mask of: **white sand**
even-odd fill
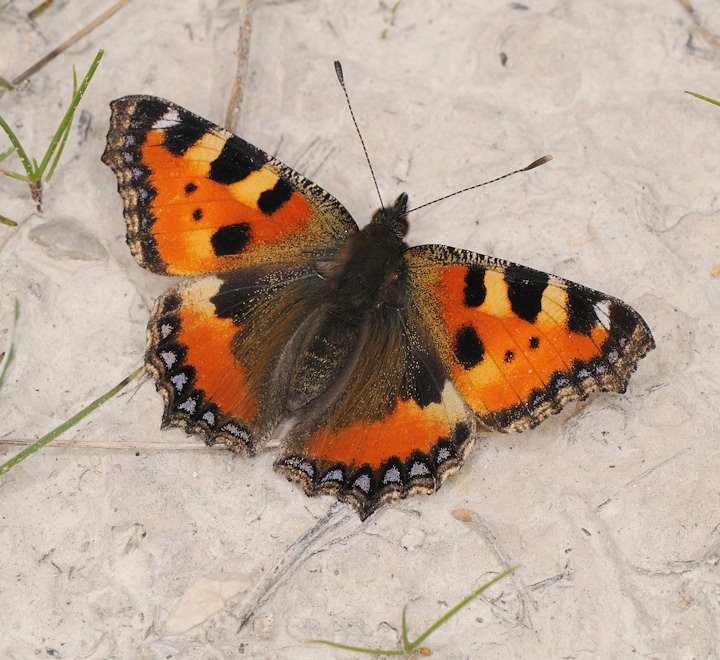
[[[622,298],[640,311],[653,330],[658,346],[640,365],[626,395],[600,395],[519,436],[481,438],[465,467],[432,497],[418,496],[383,510],[360,526],[354,513],[289,570],[240,633],[237,620],[247,596],[327,510],[331,498],[309,498],[272,470],[273,451],[248,459],[206,447],[180,430],[159,431],[162,401],[151,382],[132,388],[0,480],[0,657],[7,658],[300,658],[355,657],[304,643],[313,636],[384,648],[396,646],[401,608],[407,602],[411,637],[509,562],[521,567],[427,640],[437,658],[703,658],[720,657],[719,282],[709,272],[720,260],[719,204],[720,109],[681,93],[685,88],[720,97],[720,51],[707,42],[679,1],[528,0],[526,10],[506,1],[403,2],[391,27],[389,8],[373,2],[259,3],[254,18],[240,133],[332,191],[363,225],[378,203],[331,64],[339,57],[386,201],[405,189],[416,204],[519,167],[548,152],[555,156],[551,165],[411,215],[410,243],[442,242],[498,256],[561,275]],[[29,90],[0,98],[0,111],[38,159],[69,101],[72,63],[82,77],[99,47],[107,52],[80,108],[92,118],[86,136],[74,128],[39,218],[22,183],[0,179],[0,213],[25,222],[16,229],[0,227],[0,340],[7,337],[15,297],[22,303],[15,358],[0,398],[0,458],[10,458],[23,442],[43,435],[131,372],[141,360],[150,305],[169,282],[141,270],[125,245],[121,203],[112,173],[101,164],[111,99],[130,93],[162,95],[218,123],[224,121],[236,64],[238,13],[235,1],[136,1],[33,77]],[[37,3],[20,0],[0,20],[0,76],[14,77],[111,3],[61,2],[31,26],[18,17]],[[696,0],[696,9],[707,30],[720,32],[718,3]],[[194,584],[194,619],[180,598]],[[460,507],[474,512],[473,522],[461,522],[450,514]]]

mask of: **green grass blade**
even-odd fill
[[[12,83],[6,79],[4,77],[0,76],[0,88],[4,89],[9,90],[13,89]]]
[[[426,638],[474,599],[491,586],[511,573],[518,567],[514,566],[494,578],[475,591],[459,603],[443,616],[434,623],[413,642],[410,644],[410,650],[417,648]]]
[[[720,106],[720,102],[717,101],[708,97],[695,93],[694,92],[686,91],[685,93],[691,95],[700,99],[716,105]]]
[[[28,181],[28,176],[6,170],[0,169],[0,173],[1,173],[6,176],[24,181]]]
[[[113,388],[94,401],[71,418],[56,428],[22,451],[10,460],[0,466],[0,475],[4,474],[28,457],[43,447],[80,421],[86,416],[115,395],[125,387],[143,371],[144,367],[140,367]]]
[[[390,18],[385,20],[388,26],[392,26],[395,24],[396,14],[399,7],[401,3],[401,0],[397,0],[393,6],[390,11]],[[388,28],[384,28],[381,33],[380,38],[385,39],[388,32]]]
[[[94,74],[105,52],[101,48],[98,52],[94,60],[84,78],[79,88],[75,91],[70,105],[54,136],[42,161],[38,169],[38,177],[42,176],[46,169],[61,140],[64,147],[65,140],[76,109],[86,90],[88,85]],[[74,81],[76,85],[76,77],[74,73]],[[50,175],[45,179],[49,181]]]
[[[27,175],[27,180],[31,180],[34,175],[34,172],[28,156],[18,139],[10,127],[0,115],[0,127],[3,129],[10,140],[19,157]]]
[[[49,182],[53,174],[61,156],[68,137],[72,121],[74,114],[73,116],[67,124],[66,129],[62,137],[54,159],[46,178],[45,180]],[[77,75],[75,66],[73,64],[73,89],[71,103],[71,107],[77,91]]]
[[[9,156],[16,151],[16,146],[12,146],[5,151],[0,153],[0,163],[4,160]]]
[[[391,655],[395,656],[400,655],[406,655],[405,651],[401,650],[389,650],[373,649],[342,644],[326,640],[308,640],[308,643],[322,644],[345,650],[372,655]]]
[[[46,0],[33,9],[28,13],[28,17],[32,20],[36,19],[39,16],[53,4],[55,0]]]
[[[407,603],[403,608],[402,613],[401,624],[402,642],[405,653],[412,651],[410,640],[409,642],[407,631],[406,615],[407,607]]]
[[[443,616],[436,621],[412,643],[408,640],[407,634],[406,613],[407,605],[402,610],[402,650],[384,650],[353,646],[321,639],[308,640],[309,643],[323,644],[337,648],[366,654],[385,655],[406,655],[416,650],[426,638],[474,599],[495,583],[499,581],[518,568],[515,566],[500,574],[482,586],[464,599]]]
[[[0,372],[0,388],[1,390],[4,383],[7,370],[14,357],[14,333],[19,317],[20,307],[19,302],[16,298],[15,300],[13,322],[10,334],[10,341],[8,349],[4,356],[5,358],[2,364],[2,369]]]
[[[49,182],[53,174],[61,156],[63,152],[70,130],[71,125],[72,124],[68,123],[65,131],[62,138],[56,154],[52,164],[47,174],[46,181]]]
[[[46,181],[49,182],[53,174],[61,156],[68,137],[73,117],[74,119],[74,111],[67,124],[65,130],[61,139],[51,167],[46,177]],[[75,66],[73,64],[73,89],[71,103],[71,108],[77,92],[77,75]]]
[[[0,5],[0,14],[1,14],[15,2],[15,0],[7,0],[4,4]]]
[[[18,223],[2,215],[0,215],[0,224],[15,227]]]

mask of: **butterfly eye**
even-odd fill
[[[407,216],[408,197],[406,193],[401,193],[389,210],[394,217],[396,226],[395,229],[396,233],[401,237],[405,236],[409,227],[409,222]]]
[[[401,237],[403,237],[406,235],[409,228],[409,223],[406,215],[403,215],[396,218],[396,225],[393,230]]]

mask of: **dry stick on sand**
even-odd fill
[[[244,91],[244,85],[247,73],[249,57],[250,39],[252,28],[252,20],[253,0],[241,0],[240,7],[240,26],[238,42],[237,67],[225,120],[225,127],[232,132],[236,132],[239,122]]]
[[[12,86],[16,86],[28,79],[56,57],[74,44],[108,19],[133,0],[120,0],[119,2],[83,28],[32,66],[14,78],[11,82]]]

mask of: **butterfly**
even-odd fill
[[[149,323],[145,361],[166,401],[162,426],[178,426],[236,451],[256,452],[284,425],[276,469],[301,485],[309,496],[327,492],[353,505],[364,519],[386,501],[436,489],[460,467],[479,431],[516,432],[531,429],[569,402],[599,391],[624,392],[639,359],[655,346],[646,322],[622,301],[564,279],[492,257],[443,245],[406,245],[408,198],[403,192],[391,205],[379,209],[361,230],[340,201],[280,161],[237,136],[168,101],[148,96],[129,96],[111,102],[112,115],[103,160],[115,173],[124,206],[128,245],[138,264],[160,275],[193,276],[172,286],[156,302]]]

